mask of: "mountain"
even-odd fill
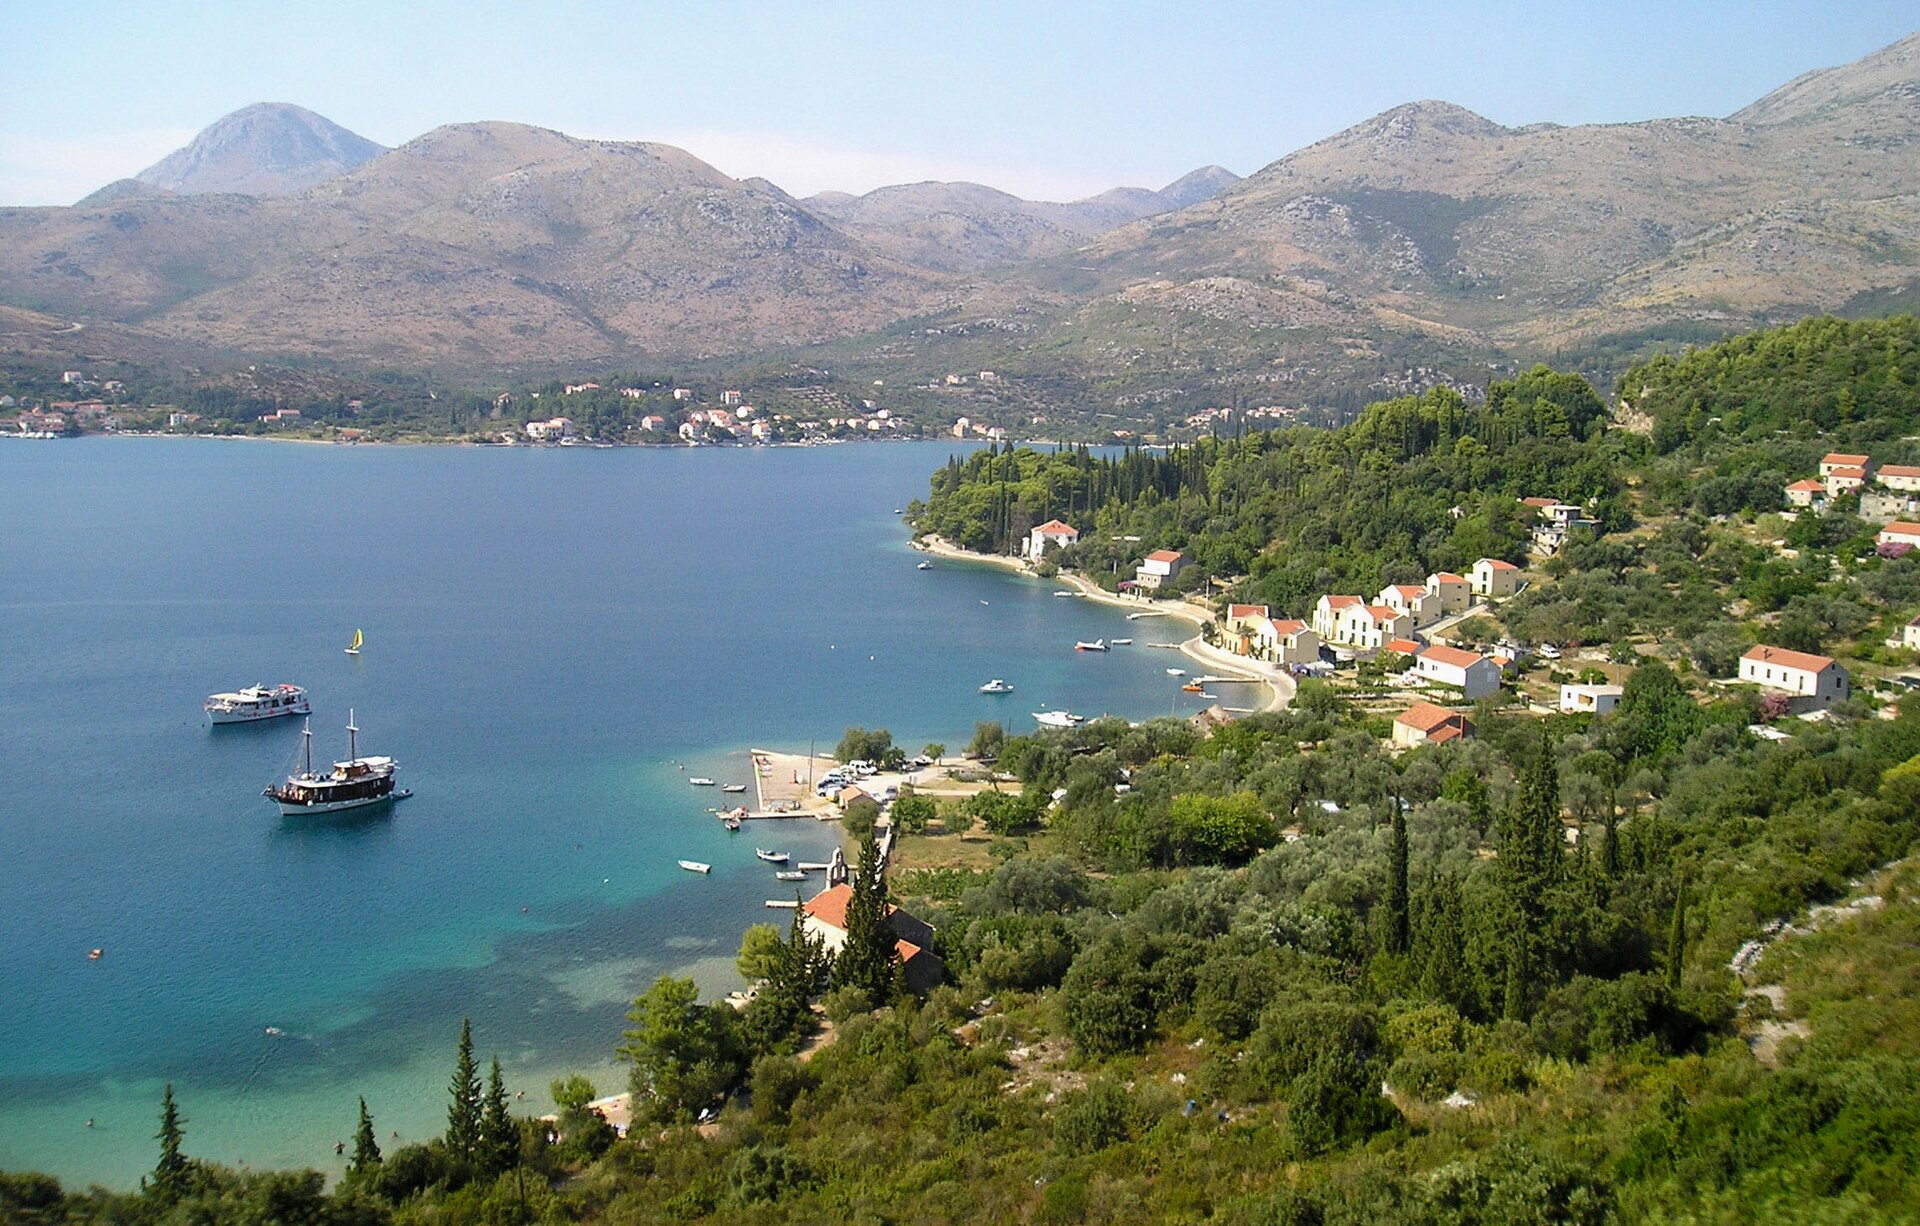
[[[284,103],[259,103],[235,111],[202,130],[191,142],[135,176],[140,183],[180,194],[229,193],[266,196],[294,193],[360,166],[384,153],[386,149],[304,108]]]
[[[857,196],[833,192],[808,197],[802,204],[869,243],[905,261],[941,271],[970,272],[1061,254],[1104,232],[1136,220],[1211,198],[1238,179],[1221,167],[1209,166],[1190,173],[1159,191],[1120,187],[1087,199],[1066,203],[1029,201],[989,187],[967,182],[931,182],[885,187]]]
[[[809,343],[870,328],[922,308],[941,292],[938,277],[893,263],[766,188],[742,185],[678,148],[655,144],[587,141],[524,125],[485,123],[445,126],[294,196],[188,195],[124,198],[93,207],[0,210],[0,286],[8,303],[82,319],[121,321],[182,347],[380,364],[427,364],[475,371],[655,353],[683,357]]]

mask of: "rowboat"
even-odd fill
[[[711,872],[711,866],[706,863],[683,859],[678,861],[678,866],[687,871],[703,874]]]

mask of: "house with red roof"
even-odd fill
[[[1819,475],[1824,478],[1839,469],[1851,469],[1868,470],[1873,467],[1873,462],[1868,454],[1836,453],[1829,453],[1821,459],[1819,466]]]
[[[1416,658],[1413,671],[1416,677],[1426,683],[1458,689],[1466,699],[1473,700],[1498,691],[1501,680],[1501,668],[1491,660],[1474,652],[1452,647],[1436,645],[1425,649]]]
[[[1862,489],[1868,483],[1869,471],[1865,466],[1834,466],[1824,472],[1824,487],[1829,497],[1838,497],[1846,493]]]
[[[1877,543],[1881,545],[1896,544],[1905,544],[1911,546],[1920,546],[1920,523],[1896,520],[1887,524],[1878,534]]]
[[[1475,563],[1470,573],[1470,582],[1473,593],[1484,598],[1499,598],[1511,595],[1519,589],[1520,572],[1518,567],[1501,559],[1483,558]]]
[[[1395,746],[1410,747],[1426,744],[1441,744],[1471,736],[1473,731],[1472,723],[1463,715],[1426,702],[1419,702],[1395,717],[1391,738]]]
[[[1814,506],[1824,501],[1826,486],[1824,481],[1809,478],[1791,483],[1785,487],[1785,496],[1790,505],[1803,508]]]
[[[1790,710],[1799,711],[1825,708],[1846,700],[1850,694],[1850,681],[1845,669],[1829,657],[1762,645],[1751,648],[1741,657],[1738,675],[1740,681],[1754,683],[1769,691],[1789,696]]]
[[[1880,465],[1875,475],[1878,482],[1889,489],[1907,492],[1920,491],[1920,466],[1898,465]]]
[[[1471,605],[1472,587],[1467,578],[1451,572],[1435,572],[1427,577],[1425,586],[1431,600],[1441,616],[1448,616],[1465,611]]]
[[[1135,580],[1136,587],[1154,590],[1173,579],[1191,563],[1181,551],[1167,550],[1158,550],[1148,554],[1136,571]]]
[[[1323,640],[1333,641],[1340,616],[1348,609],[1363,604],[1361,596],[1342,594],[1321,595],[1315,607],[1310,622],[1312,628]]]
[[[1410,617],[1415,627],[1422,626],[1439,619],[1439,602],[1432,599],[1424,584],[1392,584],[1383,588],[1377,598],[1377,603],[1397,609]]]
[[[1378,651],[1389,639],[1411,637],[1414,627],[1410,614],[1383,604],[1354,604],[1343,609],[1336,621],[1332,643],[1362,651]]]
[[[903,984],[917,994],[923,994],[939,984],[944,975],[944,965],[932,948],[934,933],[932,927],[890,903],[887,907],[888,922],[896,937],[896,955],[900,958]],[[852,885],[844,883],[827,889],[802,905],[803,925],[806,932],[820,940],[829,953],[836,953],[844,947],[847,937],[846,912],[852,896]]]
[[[1054,519],[1035,527],[1030,533],[1026,553],[1031,560],[1040,561],[1049,547],[1066,548],[1077,544],[1080,536],[1078,530],[1060,520]]]

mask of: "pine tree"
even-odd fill
[[[160,1157],[147,1188],[156,1196],[165,1200],[176,1199],[187,1191],[190,1161],[182,1152],[183,1128],[184,1120],[177,1109],[171,1085],[167,1083],[164,1090],[160,1132],[155,1137],[161,1144]]]
[[[875,1007],[890,1002],[900,989],[895,936],[888,921],[885,881],[872,835],[862,839],[857,866],[849,884],[852,892],[846,910],[847,937],[833,965],[832,980],[835,987],[859,987]]]
[[[517,1148],[516,1130],[509,1111],[500,1063],[496,1055],[492,1060],[481,1118],[479,1151],[481,1165],[491,1174],[509,1169],[513,1164]]]
[[[365,1174],[382,1163],[382,1154],[378,1146],[370,1114],[363,1095],[359,1100],[359,1117],[355,1135],[354,1152],[351,1168],[354,1173]]]
[[[1408,836],[1405,813],[1396,796],[1391,803],[1391,831],[1390,876],[1387,899],[1388,917],[1388,951],[1395,954],[1406,954],[1410,946],[1410,902],[1408,877],[1409,859]]]
[[[471,1162],[476,1156],[480,1137],[481,1115],[481,1090],[478,1070],[474,1057],[469,1018],[463,1020],[455,1071],[450,1086],[451,1102],[449,1108],[446,1142],[450,1151],[459,1159]]]

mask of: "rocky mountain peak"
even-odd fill
[[[281,103],[259,103],[242,108],[214,122],[183,147],[135,176],[139,182],[180,194],[233,193],[262,196],[292,194],[353,169],[386,152],[385,148],[299,106]]]

